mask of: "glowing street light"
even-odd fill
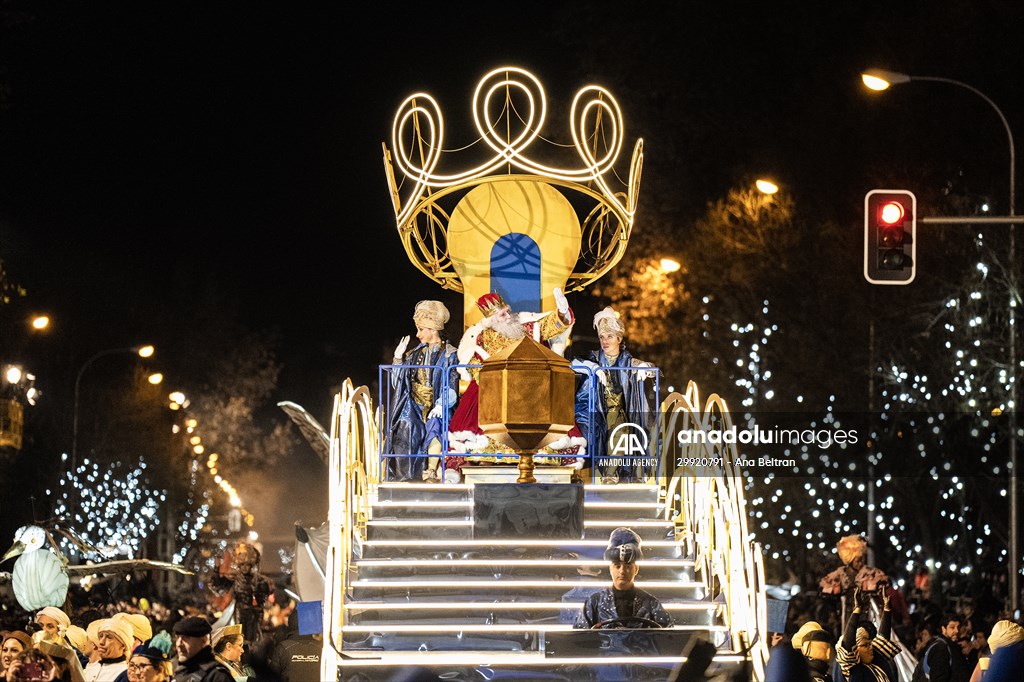
[[[1008,146],[1010,167],[1009,202],[1009,215],[1015,215],[1015,151],[1012,132],[1005,116],[1001,110],[988,96],[969,84],[956,80],[942,77],[922,76],[916,76],[880,69],[868,69],[861,74],[861,78],[864,85],[873,91],[884,91],[892,86],[917,81],[939,82],[954,85],[970,91],[982,99],[991,106],[999,118],[1008,136]]]
[[[4,376],[6,381],[11,384],[15,384],[19,383],[22,377],[22,371],[20,367],[15,365],[9,365],[6,369]]]
[[[765,195],[773,195],[779,191],[778,185],[771,181],[766,179],[757,179],[755,183],[756,188]]]
[[[662,258],[659,262],[660,267],[663,272],[668,273],[675,272],[681,269],[681,264],[677,261],[671,258]]]
[[[31,323],[30,323],[33,329],[38,330],[42,330],[46,329],[49,325],[50,321],[49,317],[45,315],[37,315],[32,318]]]
[[[164,377],[162,373],[157,372],[149,375],[147,379],[150,384],[154,385],[158,385],[162,382]]]
[[[76,376],[74,392],[73,415],[73,430],[71,454],[71,471],[75,472],[77,468],[77,447],[79,412],[79,400],[81,379],[87,368],[95,361],[104,356],[123,353],[132,353],[144,358],[151,357],[155,351],[154,345],[142,345],[132,347],[108,349],[97,352],[83,363]]]

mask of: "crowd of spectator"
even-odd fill
[[[46,607],[32,613],[22,609],[15,603],[4,603],[0,612],[0,682],[37,682],[55,680],[70,682],[242,682],[290,682],[319,679],[319,655],[322,644],[319,634],[299,634],[297,604],[284,589],[276,589],[267,601],[257,634],[247,639],[243,637],[241,624],[223,623],[225,615],[191,599],[175,605],[139,597],[112,599],[107,603],[73,606],[70,598],[63,608]]]

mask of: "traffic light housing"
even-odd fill
[[[865,228],[864,275],[869,283],[884,285],[906,285],[914,280],[916,273],[916,196],[909,190],[874,189],[865,195]]]

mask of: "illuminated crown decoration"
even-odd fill
[[[609,91],[597,85],[585,85],[574,97],[570,111],[571,144],[558,144],[540,136],[547,113],[547,101],[540,81],[529,72],[517,67],[501,67],[486,74],[475,88],[472,105],[473,120],[480,137],[475,143],[456,151],[444,149],[444,122],[438,102],[427,93],[416,93],[403,100],[394,119],[390,149],[384,144],[384,165],[402,243],[412,263],[425,274],[449,290],[463,291],[463,285],[454,269],[448,247],[447,227],[455,204],[469,189],[486,183],[512,179],[538,181],[584,196],[589,203],[581,220],[582,240],[579,257],[565,288],[578,291],[602,276],[622,258],[633,226],[643,158],[642,139],[636,140],[625,182],[613,169],[623,147],[623,121],[619,105]],[[486,146],[484,160],[465,171],[449,174],[438,172],[443,153],[465,153],[482,141]],[[574,150],[577,168],[558,167],[546,164],[527,154],[529,146],[540,140],[535,149],[546,158]],[[395,167],[399,171],[402,182],[396,182]]]

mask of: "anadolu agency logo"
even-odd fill
[[[609,435],[609,455],[623,457],[643,457],[647,455],[649,444],[649,437],[645,430],[637,424],[629,422],[625,422],[616,426]]]

